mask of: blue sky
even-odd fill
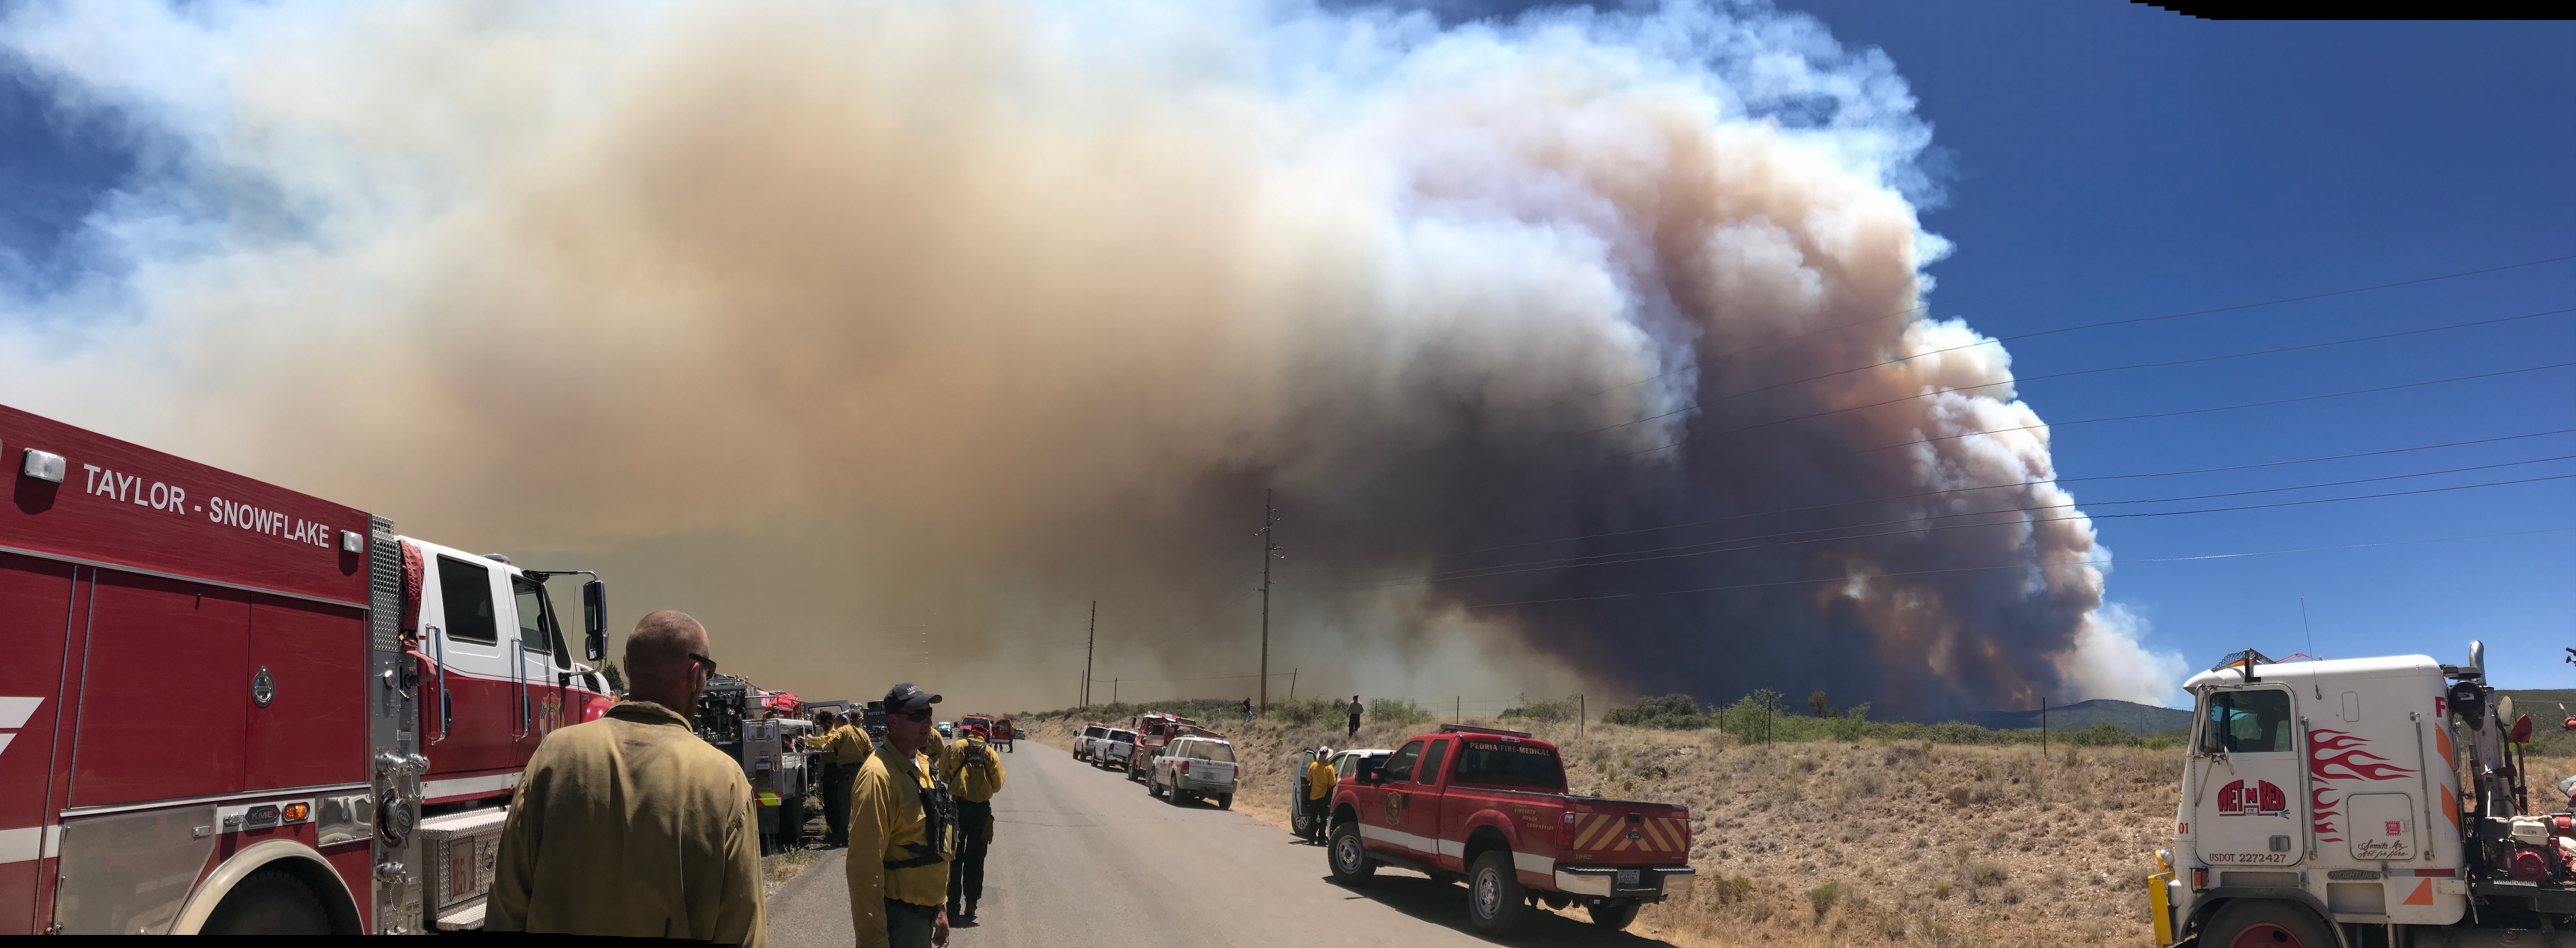
[[[1933,311],[2005,338],[2069,325],[2234,306],[2576,255],[2576,24],[2208,23],[2125,2],[1782,2],[1821,19],[1846,46],[1881,48],[1911,84],[1946,169],[1946,202],[1923,217],[1956,251],[1934,267]],[[2529,688],[2576,684],[2560,653],[2576,636],[2576,479],[2190,516],[2114,518],[2113,514],[2299,500],[2576,474],[2576,444],[2576,433],[2182,477],[2080,480],[2312,458],[2576,429],[2576,367],[2241,410],[2073,426],[2064,422],[2286,399],[2576,362],[2576,313],[2200,364],[2033,380],[2020,391],[2057,429],[2054,458],[2118,559],[2110,598],[2149,621],[2148,645],[2203,667],[2236,648],[2342,656],[2422,652],[2461,661],[2469,638],[2488,640],[2498,683]],[[2576,307],[2576,259],[2377,290],[2009,342],[2021,377],[2297,346]],[[66,119],[23,74],[0,65],[0,275],[24,288],[50,285],[76,260],[80,223],[146,162],[108,121]],[[2257,490],[2525,461],[2531,464],[2157,506],[2108,502]],[[1435,3],[1444,19],[1508,15],[1515,6]],[[2188,560],[2179,558],[2290,550],[2280,555]]]
[[[2084,322],[2235,305],[2575,254],[2576,24],[2210,23],[2126,3],[1935,2],[1797,2],[1849,45],[1883,48],[1911,84],[1955,168],[1947,204],[1924,219],[1958,248],[1935,268],[1934,309],[1999,337]],[[2468,638],[2486,639],[2501,685],[2560,688],[2576,683],[2559,650],[2576,638],[2576,531],[2182,563],[2143,559],[2378,543],[2576,526],[2576,480],[2256,511],[2099,521],[2102,539],[2120,558],[2110,593],[2152,622],[2151,646],[2178,650],[2198,668],[2239,647],[2340,656],[2422,652],[2462,662]],[[2290,405],[2058,429],[2054,454],[2064,478],[2215,467],[2435,444],[2576,427],[2576,370],[2563,369]],[[2287,354],[2031,382],[2021,392],[2052,422],[2292,398],[2576,360],[2576,314]],[[2414,286],[2009,343],[2019,376],[2275,348],[2576,307],[2576,260]],[[2576,454],[2576,434],[2222,474],[2068,485],[2096,516],[2121,512],[2098,501],[2224,492],[2421,472]],[[2220,506],[2499,481],[2576,472],[2567,461],[2181,505]]]

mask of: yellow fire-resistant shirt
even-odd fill
[[[980,738],[970,736],[947,743],[941,747],[939,762],[940,772],[949,783],[950,792],[958,799],[974,802],[989,802],[1002,786],[1005,775],[998,756],[987,743]],[[970,741],[982,749],[985,761],[969,767],[964,758]]]
[[[926,761],[918,754],[903,758],[890,744],[876,750],[861,767],[853,785],[845,868],[853,924],[859,948],[880,948],[889,944],[883,900],[890,899],[926,907],[945,904],[950,861],[898,869],[883,869],[884,862],[911,859],[915,846],[926,843],[928,818],[921,804],[920,790],[930,784]],[[953,843],[942,855],[953,860]]]
[[[558,729],[544,738],[525,771],[500,839],[488,905],[486,930],[679,938],[753,946],[765,944],[765,919],[757,824],[752,794],[739,764],[699,738],[681,715],[657,703],[629,700],[613,705],[601,719]]]
[[[1327,797],[1333,790],[1337,782],[1337,774],[1327,760],[1318,758],[1309,765],[1307,779],[1309,784],[1308,793],[1308,800],[1318,800]]]
[[[834,728],[823,737],[823,762],[845,765],[862,765],[873,752],[873,744],[866,730],[855,725],[842,725]]]

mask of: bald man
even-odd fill
[[[485,928],[490,931],[662,937],[755,946],[766,940],[755,801],[739,764],[696,736],[691,715],[714,667],[705,628],[685,613],[666,610],[646,615],[627,639],[623,662],[630,693],[597,720],[558,729],[544,738],[526,769],[501,837]]]

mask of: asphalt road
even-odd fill
[[[1169,805],[1115,772],[1090,769],[1057,749],[1029,741],[1005,757],[1006,787],[994,801],[998,825],[978,926],[956,929],[950,948],[1041,945],[1092,948],[1119,946],[1349,946],[1427,948],[1492,944],[1465,930],[1465,888],[1385,868],[1364,886],[1350,890],[1331,882],[1323,851],[1241,813],[1220,811],[1211,803]],[[768,941],[782,948],[852,945],[841,850],[826,852],[769,898]],[[1668,943],[1603,931],[1585,921],[1539,912],[1510,944],[1648,946]]]

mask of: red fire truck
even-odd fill
[[[589,570],[543,571],[394,534],[390,520],[0,405],[0,457],[15,463],[11,505],[0,513],[0,814],[0,933],[403,933],[479,926],[505,807],[531,752],[552,728],[596,717],[612,699],[560,629],[547,579],[584,573],[582,655],[595,663],[604,652],[605,586]]]

